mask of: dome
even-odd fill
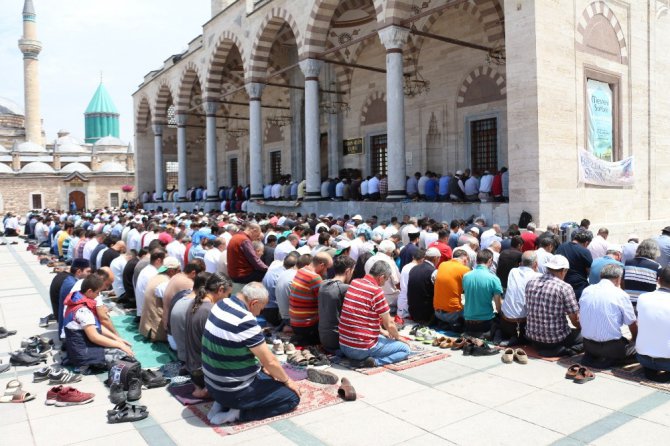
[[[99,169],[96,171],[101,172],[105,172],[109,173],[116,172],[125,172],[127,171],[126,167],[121,164],[117,162],[111,161],[106,161],[101,164]]]
[[[12,168],[6,164],[2,163],[0,163],[0,173],[12,173],[14,172]]]
[[[6,153],[10,151],[4,147],[5,146],[0,145],[0,153]]]
[[[49,165],[43,162],[32,162],[25,165],[20,171],[20,173],[55,173],[54,169]]]
[[[22,152],[44,152],[46,151],[44,147],[38,144],[29,141],[14,145],[13,151]]]
[[[22,107],[17,104],[9,99],[0,96],[0,114],[10,114],[23,116],[24,114]]]
[[[72,173],[76,171],[82,173],[87,173],[91,172],[91,169],[87,166],[81,163],[77,162],[73,162],[66,165],[61,168],[60,172],[63,173]]]
[[[60,129],[59,134],[60,135],[55,141],[55,143],[59,145],[70,144],[81,145],[82,143],[81,141],[74,137],[69,134],[69,132]]]
[[[87,150],[75,143],[69,142],[67,142],[62,144],[58,144],[56,151],[57,153],[68,152],[83,152]]]
[[[127,144],[120,139],[116,137],[112,136],[105,136],[107,137],[100,138],[95,144],[95,146],[127,146]]]

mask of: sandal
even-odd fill
[[[122,403],[116,404],[114,408],[110,410],[106,410],[108,415],[113,415],[115,414],[122,409],[126,405],[128,405],[124,400]],[[148,407],[143,405],[129,405],[131,406],[135,408],[140,410],[147,411]]]
[[[338,389],[338,396],[342,398],[343,400],[348,401],[355,401],[357,396],[356,395],[356,391],[347,378],[341,378],[341,385]]]
[[[595,374],[589,369],[585,367],[581,367],[578,371],[573,380],[575,383],[582,384],[592,380],[595,379]]]
[[[567,379],[572,379],[574,380],[579,371],[583,366],[580,364],[574,364],[570,365],[566,372],[565,377]]]
[[[288,363],[293,365],[300,366],[304,366],[308,365],[309,361],[308,359],[304,357],[302,351],[297,351],[287,359]]]
[[[302,353],[303,358],[306,360],[309,365],[313,365],[317,362],[317,358],[308,350],[303,350]]]
[[[438,347],[439,346],[448,339],[444,336],[442,336],[435,338],[432,342],[432,346]]]
[[[15,379],[9,381],[6,385],[5,393],[4,394],[5,396],[12,395],[21,390],[22,386],[22,384],[19,380]]]
[[[138,406],[123,403],[120,405],[116,406],[114,410],[108,411],[107,418],[110,424],[139,421],[148,417],[148,411]]]
[[[441,349],[445,349],[452,348],[454,344],[454,340],[452,338],[448,338],[448,336],[443,342],[439,344],[439,346]]]
[[[467,340],[464,337],[460,337],[453,340],[451,349],[453,350],[457,350],[461,349],[467,344]]]
[[[34,395],[29,392],[21,390],[18,390],[17,392],[11,395],[7,395],[0,397],[0,403],[24,403],[35,399],[35,395]]]
[[[285,342],[284,345],[284,351],[286,355],[291,355],[295,354],[297,350],[296,351],[295,345],[289,342]]]

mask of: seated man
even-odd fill
[[[158,270],[158,274],[151,278],[146,286],[143,310],[139,325],[139,332],[151,342],[167,342],[167,333],[164,324],[162,323],[163,309],[163,298],[165,290],[170,279],[180,272],[180,263],[175,257],[166,257],[162,265]]]
[[[66,345],[69,364],[76,367],[88,366],[92,368],[105,369],[112,349],[118,349],[133,357],[133,353],[127,342],[104,327],[99,321],[96,310],[96,299],[103,286],[103,279],[97,275],[89,275],[82,283],[81,290],[68,295],[65,301],[64,328],[66,336]]]
[[[406,341],[401,340],[398,330],[390,315],[390,310],[382,288],[383,284],[392,277],[392,271],[387,262],[380,260],[373,265],[369,273],[361,279],[353,280],[345,296],[339,327],[339,333],[340,349],[345,356],[356,361],[362,361],[362,366],[372,367],[394,363],[404,360],[409,356],[410,348]],[[380,321],[383,326],[386,330],[380,330]]]
[[[472,336],[492,337],[495,332],[496,326],[492,303],[493,301],[499,314],[501,306],[501,297],[503,290],[500,279],[489,271],[493,256],[492,252],[488,250],[482,250],[477,253],[477,265],[474,270],[464,275],[463,280],[463,288],[465,295],[464,311],[465,331]]]
[[[339,348],[339,335],[338,328],[345,294],[347,291],[352,277],[355,264],[354,260],[350,257],[346,255],[342,255],[335,258],[333,262],[333,267],[334,275],[333,279],[325,280],[320,287],[318,297],[319,319],[318,325],[320,341],[324,348],[330,352],[336,352]]]
[[[500,328],[507,345],[517,345],[525,341],[526,321],[526,304],[525,293],[526,285],[530,280],[542,276],[537,272],[538,266],[536,251],[527,251],[523,253],[520,266],[511,270],[508,277],[508,283],[501,309]]]
[[[411,318],[418,323],[425,325],[430,325],[433,321],[435,317],[435,312],[433,304],[434,298],[434,284],[436,272],[436,265],[439,261],[441,254],[437,248],[429,248],[425,253],[425,260],[410,271],[408,280],[407,289],[408,307]]]
[[[637,304],[639,332],[636,342],[637,356],[640,363],[644,368],[647,378],[658,381],[670,381],[670,267],[664,267],[659,274],[658,290],[640,295]]]
[[[546,263],[547,273],[538,278],[530,280],[526,287],[526,299],[527,317],[526,336],[536,347],[540,355],[550,357],[570,355],[583,351],[582,337],[580,333],[579,308],[573,287],[564,281],[570,267],[568,259],[561,255],[555,255],[550,261]],[[571,329],[566,320],[566,314],[570,320],[577,329]]]
[[[202,338],[202,363],[205,382],[208,393],[215,401],[208,415],[209,421],[213,424],[231,423],[238,420],[243,422],[264,419],[292,411],[300,401],[300,393],[294,382],[290,379],[273,353],[269,349],[256,318],[262,311],[268,300],[267,290],[258,282],[253,282],[244,286],[239,294],[219,301],[213,306],[205,326]]]
[[[464,325],[462,295],[464,294],[462,282],[464,275],[470,272],[469,263],[469,255],[465,250],[457,249],[453,253],[453,258],[447,262],[443,262],[437,270],[437,274],[435,279],[434,300],[435,316],[441,323],[446,324],[446,329],[459,333],[463,331]]]
[[[601,367],[607,367],[617,362],[633,359],[635,355],[635,341],[637,334],[637,326],[635,313],[627,293],[620,288],[623,272],[623,265],[611,263],[604,266],[601,270],[598,284],[588,286],[583,292],[580,301],[580,318],[585,354],[584,363],[592,362]],[[624,324],[629,326],[632,337],[632,342],[622,335],[621,328]]]
[[[592,285],[599,283],[601,278],[601,271],[606,265],[611,264],[619,265],[623,268],[624,264],[621,262],[622,258],[622,249],[620,245],[614,245],[610,244],[607,248],[606,255],[605,255],[594,260],[591,266],[589,277],[589,283]]]

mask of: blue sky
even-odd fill
[[[41,110],[47,141],[54,141],[58,129],[68,129],[75,137],[84,140],[84,120],[83,113],[98,85],[102,70],[104,83],[121,114],[121,139],[133,142],[132,107],[131,93],[136,90],[146,73],[160,67],[166,58],[185,49],[189,41],[201,33],[201,27],[210,17],[210,0],[45,0],[33,0],[37,14],[38,32],[43,48],[40,58]],[[23,0],[0,0],[0,96],[10,99],[23,107],[23,61],[17,43],[22,33],[22,16]]]

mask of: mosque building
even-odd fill
[[[24,87],[25,109],[10,100],[0,97],[0,212],[13,211],[23,213],[35,209],[92,209],[110,206],[119,207],[125,198],[133,199],[136,192],[125,193],[122,186],[134,184],[134,155],[132,146],[119,138],[119,114],[102,80],[85,111],[85,142],[81,141],[66,130],[60,130],[55,140],[47,142],[43,129],[40,111],[39,56],[42,46],[37,37],[37,27],[35,7],[32,0],[25,0],[23,12],[23,35],[19,42],[19,47],[24,57]]]
[[[655,233],[670,220],[670,178],[663,169],[670,164],[670,51],[670,0],[211,0],[211,16],[183,53],[165,56],[163,65],[146,75],[133,97],[138,191],[161,191],[177,186],[176,198],[185,198],[190,187],[202,185],[207,189],[205,207],[217,208],[219,187],[249,186],[249,211],[280,210],[322,214],[427,215],[443,221],[477,214],[504,225],[518,221],[521,211],[529,211],[540,226],[589,218],[595,224],[609,227],[611,233]],[[474,174],[499,171],[509,167],[509,202],[448,203],[405,202],[406,176],[430,171],[445,175],[471,169]],[[365,175],[388,175],[387,200],[359,202],[320,200],[323,179],[339,177],[344,168]],[[306,181],[304,202],[269,202],[262,191],[285,173],[294,181]],[[189,207],[190,202],[148,204]]]

